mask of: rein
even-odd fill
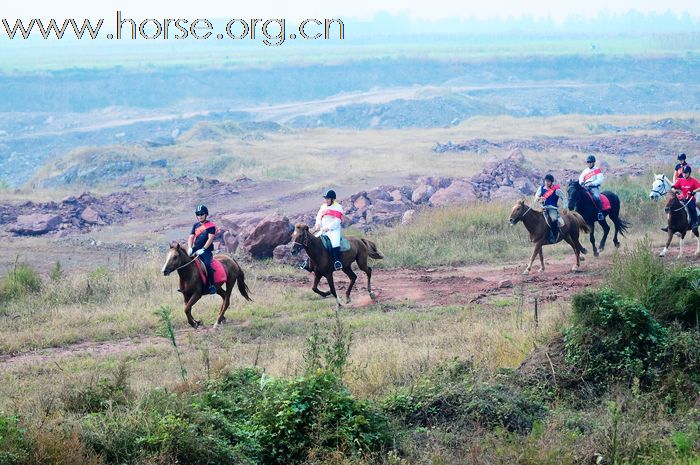
[[[188,266],[194,262],[195,261],[199,259],[198,255],[197,257],[196,255],[191,261],[174,269],[173,271],[177,271]]]

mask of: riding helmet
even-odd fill
[[[196,214],[197,216],[202,215],[209,215],[208,208],[204,205],[201,204],[196,207],[195,215]]]
[[[683,173],[685,173],[690,174],[692,171],[690,166],[689,165],[685,165],[683,168]]]
[[[323,198],[335,200],[337,197],[336,198],[336,193],[334,190],[330,189],[324,194]]]
[[[545,182],[546,181],[554,182],[554,178],[552,174],[547,174],[544,178]]]
[[[596,161],[596,160],[595,156],[591,155],[588,155],[587,160],[586,158],[586,163],[595,163]]]
[[[682,153],[677,156],[677,160],[681,161],[686,160],[686,154],[684,153]]]

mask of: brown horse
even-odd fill
[[[191,258],[179,243],[171,243],[162,272],[165,277],[177,270],[180,280],[180,290],[183,294],[185,305],[185,313],[189,324],[195,328],[201,325],[201,321],[193,319],[191,312],[192,307],[205,293],[205,286],[194,262],[198,257]],[[225,290],[222,283],[216,284],[217,294],[223,299],[218,318],[214,326],[225,323],[224,315],[230,304],[230,298],[233,288],[236,283],[240,294],[250,302],[249,291],[244,279],[244,272],[233,258],[225,255],[217,255],[213,257],[220,262],[226,271],[227,277]],[[200,260],[201,265],[206,276],[206,268]]]
[[[695,254],[696,256],[700,255],[700,236],[697,228],[691,230],[685,206],[673,191],[666,194],[666,204],[664,210],[667,215],[667,222],[668,226],[667,233],[667,241],[664,248],[659,254],[660,258],[665,256],[674,234],[679,234],[680,238],[679,249],[679,258],[683,256],[683,244],[685,236],[690,229],[695,236],[698,242],[697,248]]]
[[[539,272],[544,271],[544,262],[542,250],[543,246],[549,244],[548,236],[550,228],[542,212],[534,210],[526,204],[524,200],[519,200],[514,206],[511,213],[509,221],[511,226],[516,224],[520,221],[522,221],[530,235],[530,240],[534,245],[528,266],[522,274],[529,274],[531,268],[536,256],[539,255],[540,261],[540,267]],[[570,211],[562,216],[564,220],[564,225],[560,229],[560,233],[557,238],[557,242],[564,240],[573,248],[576,258],[576,262],[571,271],[579,271],[580,263],[580,253],[586,254],[586,250],[581,244],[579,240],[579,231],[587,233],[591,231],[581,215],[576,212]]]
[[[338,308],[342,305],[336,293],[333,277],[333,261],[330,254],[323,244],[321,239],[313,235],[306,224],[296,224],[292,239],[293,243],[292,254],[296,255],[304,248],[312,263],[312,268],[315,276],[312,290],[324,298],[332,294],[335,298]],[[367,274],[367,288],[370,296],[373,301],[377,299],[371,287],[372,268],[367,265],[368,258],[382,259],[383,255],[378,251],[376,246],[371,240],[354,237],[346,237],[351,246],[350,250],[342,253],[342,270],[350,279],[350,283],[346,291],[346,303],[351,303],[350,293],[358,276],[351,269],[352,262],[356,262],[359,268]],[[322,277],[326,277],[331,292],[319,291],[318,285]]]

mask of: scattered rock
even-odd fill
[[[511,280],[509,279],[504,279],[506,280],[501,280],[498,284],[498,288],[500,289],[509,288],[513,287],[513,284]]]
[[[415,210],[411,210],[404,211],[404,213],[401,220],[401,224],[406,224],[410,223],[413,219],[415,215]]]
[[[9,231],[19,235],[40,235],[45,234],[57,228],[63,221],[61,216],[53,214],[35,213],[24,215],[18,215],[15,224],[14,224],[8,228]]]
[[[273,250],[273,258],[275,262],[291,265],[296,265],[300,263],[308,257],[308,256],[303,248],[295,257],[291,252],[294,244],[292,243],[285,244],[279,245]]]
[[[85,223],[95,225],[93,224],[97,224],[101,221],[100,214],[96,210],[88,206],[83,211],[80,216],[80,217]]]
[[[286,244],[291,240],[291,236],[293,231],[293,227],[288,218],[277,214],[273,214],[265,218],[252,229],[242,245],[243,250],[251,255],[255,258],[271,258],[275,247],[279,245]]]
[[[476,200],[479,198],[471,182],[460,180],[456,180],[449,185],[449,187],[440,189],[433,195],[430,198],[430,204],[434,206],[443,206],[452,203],[464,203]]]

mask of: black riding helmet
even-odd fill
[[[596,161],[596,160],[595,156],[591,155],[588,155],[587,160],[586,158],[586,163],[595,163]]]
[[[686,160],[686,154],[684,153],[682,153],[677,156],[677,160],[682,161]]]
[[[195,213],[197,216],[202,215],[209,215],[208,208],[204,205],[201,204],[196,207]]]
[[[683,168],[683,173],[685,173],[690,174],[692,171],[690,166],[689,165],[685,165]]]
[[[330,189],[324,194],[323,198],[335,200],[337,198],[336,193],[334,190]]]
[[[547,174],[544,178],[545,182],[546,181],[554,182],[554,178],[552,174]]]

